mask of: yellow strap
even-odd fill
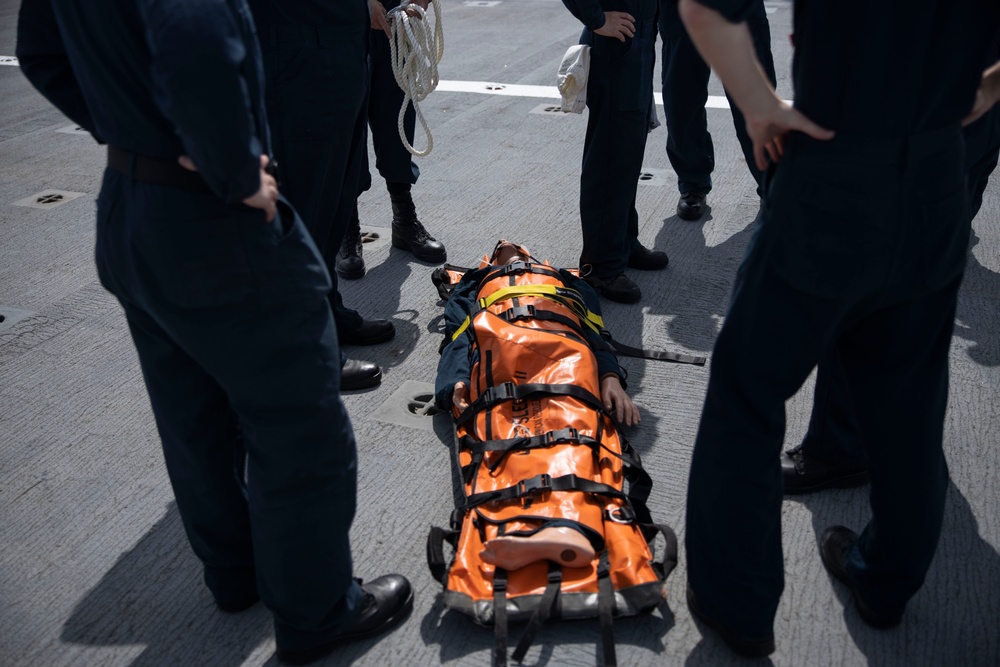
[[[480,310],[485,309],[499,301],[524,296],[535,296],[552,299],[562,304],[583,320],[586,325],[599,334],[603,329],[603,318],[589,310],[575,291],[569,288],[552,285],[524,285],[501,288],[487,297],[478,299]],[[453,335],[452,340],[456,339],[467,329],[471,322],[471,317],[467,317]]]

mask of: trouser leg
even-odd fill
[[[335,327],[326,298],[331,283],[317,249],[290,207],[280,202],[278,219],[268,224],[260,211],[243,206],[225,206],[213,198],[139,184],[123,186],[121,177],[109,176],[99,200],[98,263],[102,280],[126,305],[180,511],[197,553],[206,559],[206,577],[251,565],[256,569],[258,593],[274,614],[277,643],[286,648],[307,648],[332,638],[354,620],[362,592],[352,578],[349,530],[355,512],[356,454],[353,433],[339,394],[340,358]],[[240,425],[247,458],[247,499],[243,498],[234,470],[236,423]],[[252,540],[252,558],[245,548]]]
[[[345,39],[343,43],[322,48],[284,41],[280,27],[270,27],[276,36],[262,38],[267,80],[267,107],[283,193],[297,209],[322,254],[333,283],[329,298],[340,331],[352,331],[362,323],[361,315],[345,305],[339,292],[335,268],[338,252],[348,227],[356,200],[366,152],[366,99],[369,81],[367,38]]]
[[[807,457],[839,465],[851,465],[862,467],[867,465],[856,416],[855,401],[848,386],[842,361],[836,349],[832,349],[819,364],[817,370],[813,406],[808,429],[801,446],[802,451]]]
[[[140,362],[162,443],[166,465],[185,530],[194,551],[203,564],[206,585],[220,603],[245,600],[257,594],[251,530],[248,507],[239,478],[240,436],[237,416],[230,407],[227,396],[210,375],[176,344],[146,312],[126,302],[123,306]]]
[[[377,169],[386,182],[415,184],[419,176],[419,168],[399,136],[398,119],[405,95],[397,83],[392,69],[391,56],[388,38],[380,31],[373,31],[371,47],[372,58],[371,95],[368,110],[368,123],[371,129]],[[414,143],[416,115],[411,102],[407,102],[407,109],[404,115],[404,133],[411,147]]]
[[[638,223],[634,203],[645,149],[649,105],[652,93],[651,79],[653,47],[649,38],[636,35],[636,42],[623,55],[616,52],[616,47],[603,40],[593,44],[587,103],[589,112],[582,164],[580,202],[583,243],[579,265],[593,267],[592,275],[598,278],[608,278],[622,273],[627,265],[631,241],[630,226],[638,233]]]
[[[710,68],[701,57],[686,31],[677,12],[677,2],[659,2],[659,30],[662,40],[661,63],[661,79],[667,134],[666,150],[668,159],[678,178],[679,191],[683,195],[693,191],[708,192],[712,187],[711,174],[714,168],[714,147],[707,126],[706,104],[708,95],[707,88],[710,76]]]
[[[942,448],[943,426],[948,394],[948,358],[960,278],[952,285],[928,298],[886,309],[860,322],[847,332],[838,346],[851,391],[859,408],[857,412],[869,465],[871,480],[870,502],[873,515],[855,548],[848,554],[847,567],[868,607],[891,616],[902,612],[907,601],[921,586],[934,555],[941,530],[948,474]]]
[[[751,639],[771,636],[773,620],[784,582],[780,516],[783,488],[778,457],[785,430],[785,401],[796,392],[824,352],[840,313],[831,303],[819,307],[768,269],[751,252],[741,272],[730,309],[713,352],[711,374],[692,459],[687,499],[686,544],[689,582],[703,612],[732,632]]]

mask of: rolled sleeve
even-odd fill
[[[19,11],[16,54],[22,72],[33,86],[65,115],[98,139],[93,119],[71,67],[50,2],[42,0],[24,0]]]
[[[587,28],[593,31],[602,28],[606,21],[605,13],[599,3],[594,0],[562,0],[565,7]]]
[[[712,9],[718,12],[731,23],[740,23],[747,20],[762,0],[693,0],[697,3]]]

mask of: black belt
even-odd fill
[[[137,154],[112,146],[108,146],[108,165],[117,171],[138,181],[155,185],[175,188],[193,192],[210,193],[211,189],[199,174],[184,168],[175,160],[156,158]]]

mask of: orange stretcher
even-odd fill
[[[462,476],[464,503],[453,512],[450,530],[433,527],[428,539],[428,559],[432,572],[444,586],[444,606],[470,615],[477,623],[494,626],[493,665],[501,667],[507,662],[508,622],[527,621],[527,625],[511,657],[520,663],[542,624],[549,619],[600,618],[604,665],[616,665],[612,618],[649,612],[664,599],[663,583],[676,564],[676,538],[671,528],[653,523],[646,505],[652,482],[600,399],[597,360],[583,330],[605,332],[601,318],[590,310],[563,274],[547,264],[518,262],[489,271],[478,286],[475,305],[464,324],[446,334],[446,343],[465,335],[471,337],[470,406],[463,412],[455,411],[455,457]],[[585,537],[593,557],[582,561],[572,552],[506,569],[483,559],[498,538],[532,535],[553,527],[568,528]],[[436,271],[434,279],[444,297],[469,269],[447,266]],[[662,558],[655,560],[650,546],[658,533],[667,544]],[[449,562],[444,559],[445,542],[454,550]],[[672,355],[692,363],[704,363],[704,359]]]

